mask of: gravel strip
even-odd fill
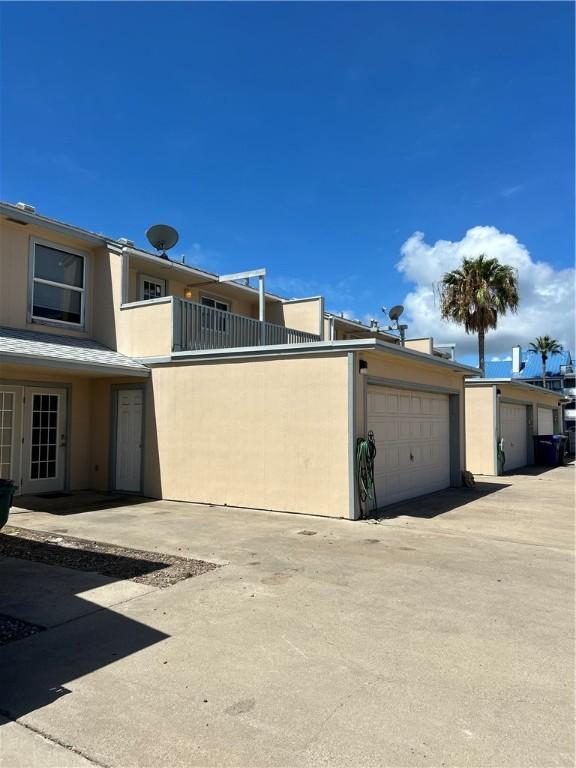
[[[0,556],[12,557],[85,571],[96,572],[102,575],[122,580],[129,580],[151,586],[162,588],[168,587],[182,580],[200,575],[220,566],[213,563],[160,553],[131,549],[79,538],[9,526],[5,526],[0,535]]]
[[[45,630],[45,627],[37,625],[12,617],[0,613],[0,646],[19,640],[24,639],[32,635]]]

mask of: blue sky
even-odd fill
[[[555,285],[565,285],[574,264],[574,5],[567,3],[164,3],[4,3],[2,7],[1,136],[2,199],[32,202],[41,213],[145,245],[144,230],[159,220],[177,226],[182,236],[177,250],[202,267],[223,272],[267,266],[270,288],[287,295],[325,293],[329,308],[362,318],[379,314],[379,306],[404,301],[413,331],[429,330],[441,341],[456,339],[463,355],[472,351],[467,339],[434,321],[429,287],[452,256],[469,246],[466,233],[476,227],[492,227],[496,251],[512,235],[532,266],[548,262],[547,290],[527,285],[525,315]],[[493,339],[492,354],[503,355],[515,333],[526,343],[534,324],[521,321]],[[573,343],[564,303],[559,301],[550,328],[537,329]],[[418,259],[437,259],[436,270],[418,270]],[[413,233],[421,232],[426,249],[414,251]],[[410,268],[396,268],[402,258],[410,260]]]

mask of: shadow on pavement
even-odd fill
[[[110,564],[111,555],[107,555],[107,561],[98,564],[108,567],[105,575],[7,556],[0,558],[2,590],[0,594],[0,613],[13,618],[45,626],[47,630],[3,645],[0,657],[0,712],[8,718],[16,719],[45,706],[72,692],[66,685],[116,661],[143,650],[169,637],[164,633],[78,595],[90,590],[106,595],[106,588],[120,592],[114,602],[122,602],[128,596],[125,590],[146,589],[131,582],[116,583],[120,580],[110,575],[115,569]],[[156,567],[164,568],[166,564],[148,562],[139,564],[118,563],[116,568],[123,572],[128,564],[131,570],[143,569],[147,572]],[[46,552],[48,562],[55,552]],[[28,540],[25,545],[36,545]]]
[[[564,469],[573,469],[574,461],[567,461],[562,465],[554,467],[550,466],[534,465],[527,465],[527,466],[505,472],[503,476],[537,476],[548,473],[552,470],[557,469],[561,470]]]
[[[24,495],[15,497],[11,514],[17,514],[21,510],[43,512],[55,515],[69,515],[112,508],[133,506],[151,502],[149,498],[127,494],[122,494],[94,492],[77,492],[73,493],[53,493],[34,495]]]
[[[393,519],[403,516],[425,519],[431,519],[489,495],[507,488],[510,484],[486,482],[482,481],[476,483],[474,488],[463,487],[459,488],[453,488],[427,495],[389,506],[380,507],[368,516],[378,520]]]

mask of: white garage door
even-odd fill
[[[550,435],[554,434],[554,423],[553,412],[551,409],[543,408],[537,408],[537,435]]]
[[[502,403],[500,407],[500,431],[503,442],[503,448],[505,455],[504,471],[508,471],[516,468],[525,466],[527,463],[527,423],[526,406],[509,404]]]
[[[450,452],[449,399],[447,395],[370,386],[368,390],[368,429],[374,432],[377,451],[375,463],[375,481],[378,507],[443,489],[450,485]]]

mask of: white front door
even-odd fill
[[[23,407],[22,440],[21,492],[28,494],[63,491],[65,483],[66,449],[67,438],[66,419],[66,390],[47,387],[24,387],[23,391],[24,397]]]
[[[537,407],[537,435],[554,435],[554,414],[552,409]]]
[[[377,451],[375,462],[375,482],[378,506],[386,505],[433,492],[450,486],[450,428],[448,395],[424,392],[393,389],[374,385],[368,387],[368,429],[374,432]]]
[[[500,406],[500,432],[505,456],[504,471],[508,471],[514,469],[527,465],[527,417],[526,406],[502,403]]]
[[[116,459],[115,464],[115,490],[137,492],[141,491],[142,428],[143,408],[143,389],[126,389],[117,391]]]

